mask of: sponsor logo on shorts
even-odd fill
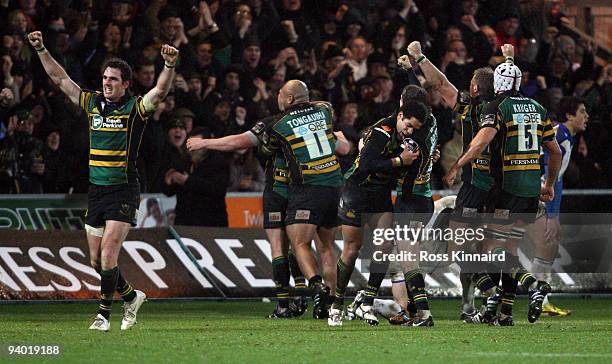
[[[123,215],[128,216],[130,215],[130,206],[127,204],[121,204],[121,208],[119,212]]]
[[[281,212],[269,212],[268,217],[270,222],[280,222],[281,220]]]
[[[477,209],[475,208],[470,208],[464,207],[463,209],[462,216],[465,217],[476,217],[477,215]]]
[[[310,216],[310,210],[298,210],[296,211],[295,220],[309,220]]]
[[[355,210],[351,209],[350,209],[346,211],[346,216],[349,218],[356,218],[356,214]]]
[[[510,211],[511,210],[505,209],[495,209],[494,216],[495,219],[507,220],[509,219]]]

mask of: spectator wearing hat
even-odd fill
[[[133,94],[139,96],[145,95],[147,92],[153,88],[155,80],[155,64],[148,60],[144,59],[139,61],[134,68]]]
[[[316,2],[297,0],[282,0],[279,10],[279,15],[280,23],[270,32],[270,36],[265,41],[267,51],[274,53],[282,49],[289,47],[295,48],[299,54],[303,54],[303,50],[309,50],[318,47],[320,38],[318,26],[314,24],[311,19],[316,18],[310,12],[314,12],[320,9],[310,9],[305,5],[316,6]]]
[[[164,173],[163,184],[163,193],[169,196],[177,195],[177,201],[175,209],[175,225],[228,227],[228,220],[225,200],[225,196],[229,183],[229,163],[221,153],[204,149],[187,152],[178,163]],[[189,136],[197,137],[210,138],[212,134],[205,128],[195,128]]]
[[[346,98],[346,93],[350,86],[350,82],[349,78],[352,72],[344,53],[341,48],[334,44],[330,44],[324,52],[324,73],[322,84],[325,94],[323,97],[334,104],[348,101]]]
[[[150,192],[162,192],[164,184],[164,178],[167,172],[177,166],[185,155],[185,150],[184,145],[187,135],[187,134],[184,122],[180,119],[176,113],[172,113],[169,117],[164,126],[166,133],[166,137],[161,149],[161,158],[155,179],[155,184]]]
[[[72,186],[71,176],[72,178],[71,170],[65,167],[72,164],[70,156],[61,147],[61,142],[60,129],[52,126],[47,131],[45,138],[45,144],[42,152],[42,156],[44,163],[44,171],[42,177],[43,193],[69,193]]]

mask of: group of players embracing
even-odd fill
[[[428,102],[427,91],[421,87],[413,68],[413,63],[417,65],[429,83],[461,117],[464,151],[443,180],[450,186],[462,168],[463,182],[448,227],[483,226],[486,239],[476,244],[460,245],[445,241],[447,251],[459,249],[480,252],[504,252],[506,259],[495,264],[473,263],[462,265],[463,277],[474,283],[485,297],[481,311],[465,312],[464,322],[512,325],[512,307],[518,283],[529,289],[529,322],[535,322],[541,313],[543,300],[551,288],[545,281],[538,281],[521,267],[517,255],[517,247],[526,226],[536,220],[539,202],[552,200],[562,157],[550,120],[544,108],[534,101],[518,94],[522,73],[513,63],[513,47],[507,44],[501,48],[507,60],[494,70],[485,67],[474,72],[468,95],[461,94],[422,53],[418,41],[408,45],[409,56],[402,56],[397,63],[410,75],[411,85],[404,87],[397,111],[366,128],[354,164],[343,176],[336,155],[349,153],[350,146],[342,134],[333,130],[333,107],[328,102],[310,101],[307,84],[291,79],[279,91],[278,102],[281,113],[261,120],[248,132],[216,139],[190,138],[187,142],[188,150],[207,149],[229,151],[257,146],[267,158],[264,198],[264,224],[271,246],[273,271],[278,303],[271,317],[288,318],[303,315],[306,309],[306,291],[312,294],[314,319],[328,319],[329,326],[341,326],[344,318],[359,317],[371,325],[378,325],[377,313],[383,313],[391,324],[414,327],[435,325],[429,307],[424,274],[417,259],[395,262],[371,260],[367,286],[348,307],[344,308],[344,296],[368,229],[385,229],[400,224],[416,228],[426,225],[435,213],[430,178],[433,164],[440,156],[437,146],[437,125]],[[420,241],[387,240],[375,248],[384,253],[419,253]],[[394,301],[375,299],[387,273],[392,277]],[[542,186],[539,155],[541,147],[548,153],[546,178]],[[336,257],[334,243],[339,221],[344,244],[340,256]],[[297,298],[290,298],[290,271],[295,276]],[[311,247],[313,239],[319,256],[320,270]],[[392,190],[398,191],[394,203]],[[298,263],[291,264],[292,254]],[[309,281],[307,290],[303,276]],[[501,302],[499,317],[496,310]]]

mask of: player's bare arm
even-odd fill
[[[205,148],[208,149],[227,152],[228,151],[233,151],[258,146],[258,140],[254,134],[250,131],[248,131],[241,134],[231,135],[215,139],[207,139],[196,137],[189,138],[186,143],[187,149],[191,151]]]
[[[348,141],[342,131],[338,131],[334,132],[334,134],[337,139],[335,150],[338,155],[345,155],[351,152],[351,145],[349,141]]]
[[[161,54],[164,61],[164,67],[158,78],[156,85],[144,96],[143,101],[146,112],[154,112],[162,101],[163,101],[171,89],[175,75],[175,68],[179,53],[177,49],[165,43],[161,48]]]
[[[561,161],[562,157],[560,148],[555,138],[554,140],[548,141],[543,143],[543,148],[547,150],[549,154],[549,159],[548,166],[547,175],[545,183],[542,187],[541,192],[540,199],[545,202],[550,202],[554,197],[554,185],[558,177],[561,165]]]
[[[28,40],[37,53],[42,64],[46,72],[54,83],[59,87],[61,91],[65,93],[73,103],[79,105],[79,97],[82,89],[69,77],[67,73],[51,55],[44,46],[42,33],[39,30],[28,34]]]
[[[452,186],[454,182],[455,177],[462,167],[469,163],[484,151],[484,150],[492,141],[497,133],[497,129],[488,127],[480,130],[470,144],[468,150],[464,152],[458,160],[453,164],[448,173],[444,176],[443,181],[446,186]]]
[[[431,84],[434,89],[438,91],[448,106],[452,107],[456,102],[458,93],[457,89],[437,67],[431,62],[427,58],[422,52],[420,42],[416,41],[412,41],[407,48],[408,52],[416,61],[428,82]]]

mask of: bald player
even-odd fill
[[[333,110],[331,104],[324,102],[310,102],[308,88],[305,83],[297,80],[290,80],[281,89],[277,99],[281,113],[258,122],[249,132],[216,139],[203,139],[195,138],[187,140],[187,146],[190,150],[204,148],[226,151],[246,148],[262,144],[271,153],[282,153],[287,165],[289,187],[288,191],[285,224],[286,231],[299,264],[312,289],[314,302],[313,317],[319,319],[327,318],[327,303],[330,290],[335,287],[335,264],[336,258],[333,244],[337,222],[337,210],[342,176],[336,154],[336,137],[333,132]],[[318,233],[317,250],[321,258],[321,272],[325,280],[325,285],[319,272],[315,257],[309,245]],[[349,152],[347,143],[338,143],[339,152]]]

